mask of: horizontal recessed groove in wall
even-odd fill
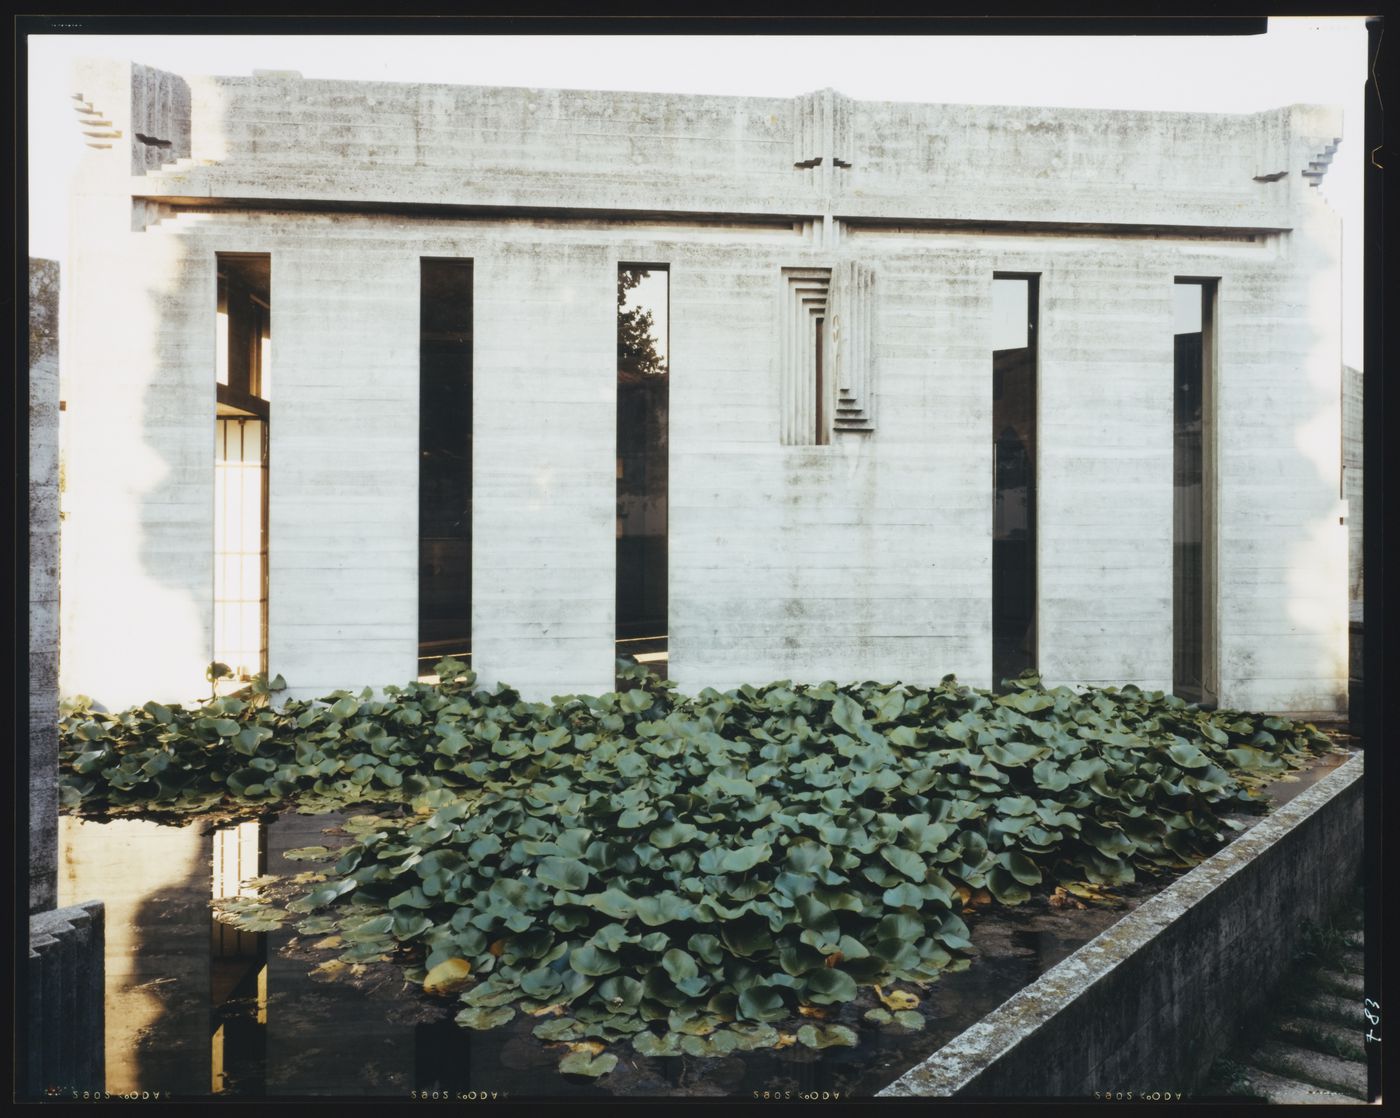
[[[1158,238],[1250,242],[1270,235],[1291,232],[1291,227],[1224,227],[1139,223],[1092,223],[1049,221],[1012,221],[932,218],[912,219],[838,215],[834,219],[844,224],[847,234],[966,233],[993,235],[1005,235]]]
[[[176,214],[260,211],[405,215],[417,218],[460,221],[469,220],[531,219],[605,221],[625,225],[659,221],[708,227],[713,225],[793,232],[792,224],[820,219],[820,215],[796,213],[767,213],[759,214],[725,211],[622,210],[605,208],[576,208],[518,205],[478,205],[390,201],[293,198],[205,198],[190,196],[133,195],[133,200],[162,204]]]
[[[607,221],[623,225],[660,221],[704,226],[719,225],[791,231],[792,224],[820,219],[820,215],[808,213],[763,213],[679,211],[641,209],[632,211],[598,208],[506,206],[361,200],[265,198],[209,198],[189,196],[133,195],[134,200],[161,203],[177,214],[262,211],[392,214],[444,220],[498,220],[502,218]],[[928,218],[881,218],[836,215],[851,234],[954,233],[1005,235],[1157,238],[1251,243],[1266,236],[1293,231],[1288,227],[1217,227],[1159,224],[1010,221]]]

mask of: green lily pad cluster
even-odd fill
[[[65,802],[86,810],[185,809],[284,802],[329,806],[378,800],[412,804],[409,817],[360,816],[354,841],[313,889],[288,905],[305,933],[339,933],[348,963],[397,957],[421,980],[444,966],[471,977],[457,1021],[470,1028],[496,1028],[520,1011],[538,1016],[537,1037],[571,1045],[565,1069],[601,1075],[613,1059],[590,1042],[629,1039],[640,1055],[713,1055],[794,1041],[780,1026],[799,1013],[821,1019],[871,984],[926,983],[968,961],[964,901],[980,890],[1011,906],[1058,882],[1111,886],[1193,863],[1223,841],[1224,812],[1255,803],[1248,786],[1300,765],[1331,744],[1314,727],[1230,711],[1202,711],[1174,697],[1135,689],[1047,689],[1029,673],[1001,696],[944,679],[936,687],[775,683],[687,697],[637,671],[629,691],[526,704],[511,689],[479,690],[462,664],[440,664],[441,682],[272,706],[267,682],[192,710],[156,704],[110,716],[76,703],[63,720]],[[818,1020],[795,1028],[797,1042],[818,1048],[855,1042],[848,1027]],[[917,1027],[919,1014],[876,1012],[871,1021]],[[241,917],[276,922],[275,911]]]

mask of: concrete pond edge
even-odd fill
[[[1363,757],[1358,753],[1147,901],[877,1093],[883,1097],[1114,1098],[1189,1097],[1242,1020],[1262,1006],[1289,967],[1307,921],[1321,922],[1340,904],[1358,877],[1362,854]]]

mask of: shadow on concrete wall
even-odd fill
[[[67,817],[62,820],[60,885],[65,894],[100,897],[106,907],[106,1087],[111,1092],[150,1091],[203,1094],[209,1090],[210,982],[209,838],[196,826],[175,829],[146,821],[127,820],[104,824]]]

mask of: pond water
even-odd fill
[[[872,1095],[1163,887],[1163,879],[1121,890],[1121,908],[1053,908],[1042,896],[1014,909],[966,916],[977,955],[968,971],[946,975],[920,994],[926,1027],[918,1032],[866,1024],[861,1015],[877,1004],[869,988],[830,1017],[858,1031],[858,1048],[759,1050],[722,1059],[642,1058],[625,1041],[611,1047],[620,1058],[616,1069],[598,1082],[562,1076],[557,1067],[562,1051],[531,1036],[536,1020],[522,1015],[496,1031],[476,1032],[453,1024],[457,1001],[429,998],[387,962],[333,975],[315,969],[344,949],[316,949],[317,936],[299,936],[293,927],[253,935],[213,921],[210,899],[256,891],[244,883],[262,874],[293,875],[312,867],[283,855],[302,846],[344,844],[349,838],[335,834],[342,815],[286,815],[223,827],[197,822],[179,828],[136,819],[97,822],[65,817],[61,820],[61,904],[100,899],[106,904],[106,1055],[109,1092],[159,1092],[161,1097],[253,1096],[428,1097],[665,1096]],[[1332,770],[1346,755],[1325,755],[1308,771],[1271,787],[1271,799],[1282,803]]]

